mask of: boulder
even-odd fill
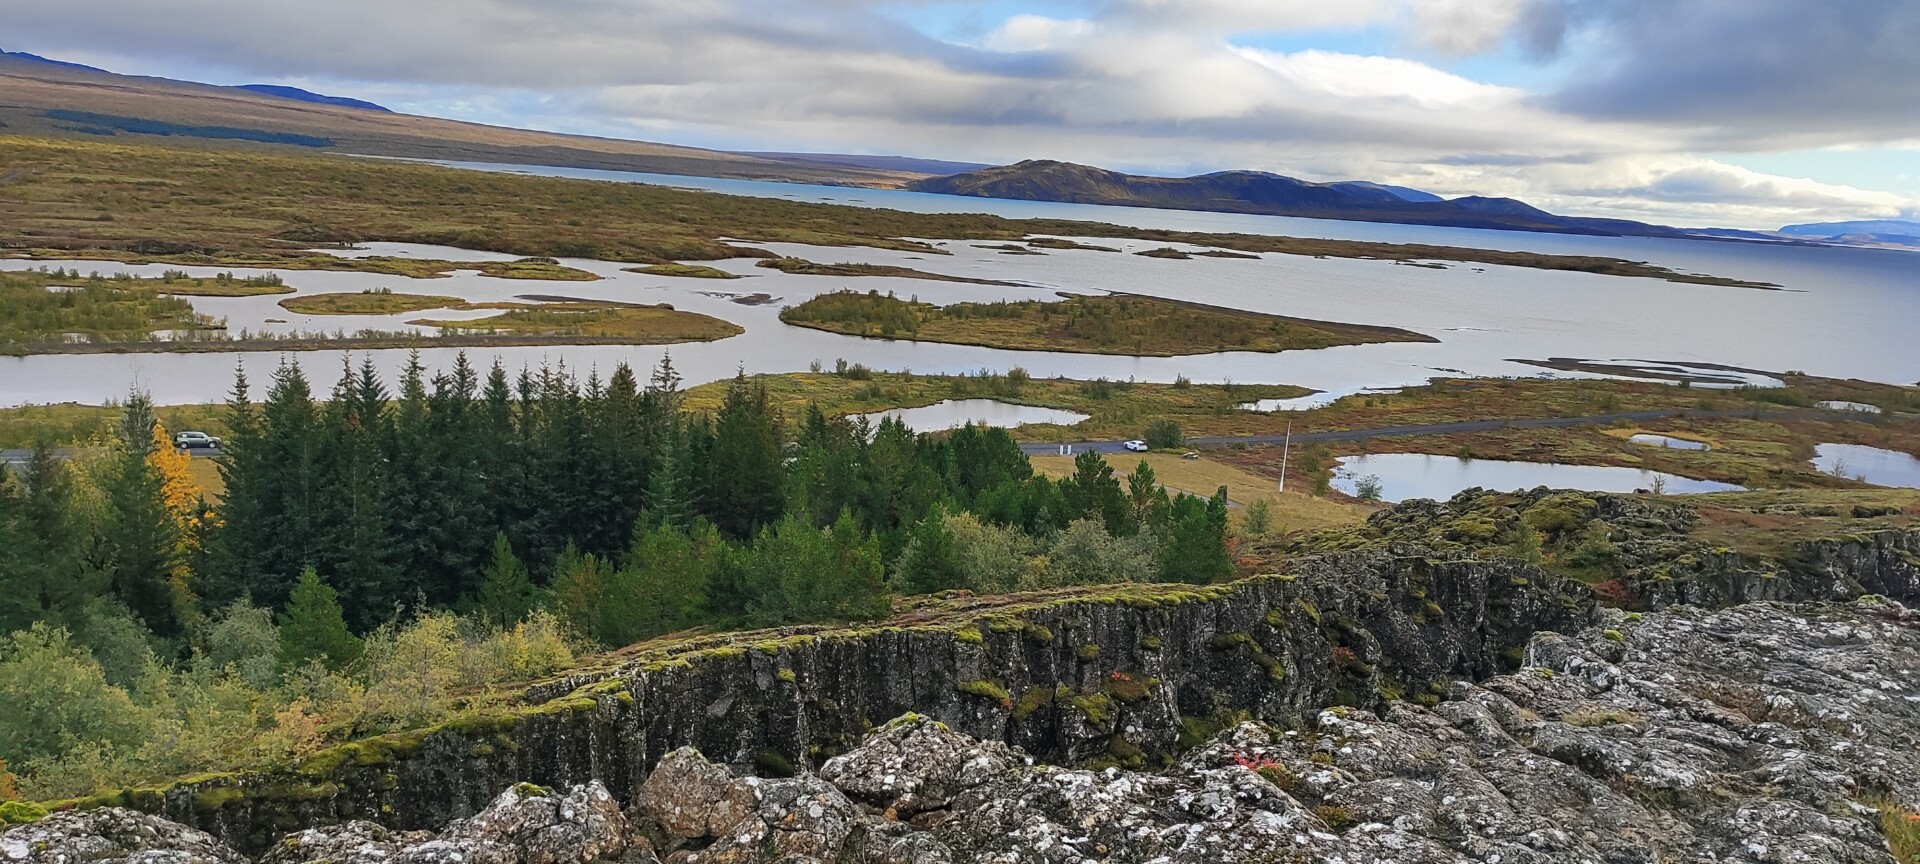
[[[29,825],[17,826],[0,835],[0,861],[9,864],[225,864],[246,864],[246,858],[207,833],[140,812],[118,808],[101,808],[84,811],[55,813]]]

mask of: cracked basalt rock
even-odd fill
[[[90,811],[54,813],[32,824],[15,827],[0,835],[0,861],[9,864],[246,864],[247,859],[209,834],[144,813],[116,808],[104,808]]]
[[[259,864],[594,864],[598,862],[657,863],[647,839],[631,824],[605,786],[593,781],[562,793],[523,784],[507,790],[476,815],[453,823],[437,835],[426,832],[394,832],[371,822],[355,821],[310,829],[286,836],[261,856]]]

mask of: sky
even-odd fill
[[[1251,168],[1317,180],[1361,179],[1412,186],[1444,195],[1514,196],[1557,212],[1695,226],[1774,228],[1794,222],[1920,216],[1920,0],[383,0],[7,0],[0,10],[0,46],[126,72],[230,84],[279,83],[374,101],[410,113],[540,129],[731,149],[895,154],[997,164],[1046,157],[1163,176]]]

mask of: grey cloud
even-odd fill
[[[1901,0],[1545,0],[1536,6],[1526,40],[1538,51],[1566,44],[1566,56],[1578,59],[1572,82],[1547,102],[1554,108],[1591,117],[1703,127],[1746,136],[1747,147],[1772,147],[1783,136],[1830,143],[1904,139],[1920,133],[1920,2]]]

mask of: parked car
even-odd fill
[[[1142,440],[1131,440],[1125,442],[1123,446],[1130,451],[1141,452],[1145,452],[1150,449],[1146,442]]]
[[[1199,454],[1195,451],[1188,451],[1183,453],[1181,458],[1189,460],[1195,460],[1199,458]]]
[[[174,436],[174,446],[178,449],[216,448],[220,446],[220,439],[198,431],[183,431]]]

